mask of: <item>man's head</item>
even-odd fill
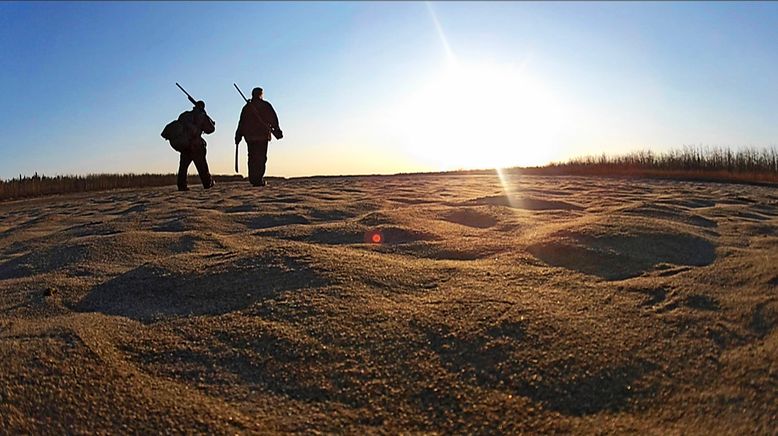
[[[257,87],[252,90],[252,99],[262,99],[263,95],[263,90],[261,87]]]
[[[197,101],[194,106],[197,109],[201,110],[205,110],[205,105],[204,101],[200,100],[202,101]]]

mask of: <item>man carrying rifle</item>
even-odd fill
[[[252,90],[252,99],[247,101],[241,112],[239,123],[235,135],[235,141],[236,147],[244,137],[248,146],[248,157],[249,181],[254,186],[265,186],[264,176],[266,167],[268,144],[271,139],[271,132],[278,140],[283,137],[279,124],[277,115],[271,104],[263,99],[263,89],[258,87]]]
[[[180,153],[180,162],[177,177],[177,186],[180,191],[187,191],[187,176],[189,165],[194,162],[201,181],[205,189],[209,189],[215,184],[210,174],[206,157],[206,140],[200,136],[204,133],[209,134],[215,132],[215,124],[206,113],[205,108],[205,103],[202,101],[196,101],[192,110],[184,112],[179,116],[179,121],[185,123],[190,129],[190,136],[189,147],[183,149]]]

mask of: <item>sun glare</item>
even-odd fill
[[[546,164],[553,153],[555,126],[560,122],[559,113],[551,95],[539,83],[517,66],[486,65],[461,65],[452,63],[442,74],[411,94],[404,104],[404,120],[400,120],[408,136],[409,152],[417,158],[442,170],[465,168],[493,168]]]

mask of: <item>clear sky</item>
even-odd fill
[[[49,175],[106,172],[175,172],[178,156],[159,135],[165,124],[192,106],[174,85],[178,81],[196,98],[203,99],[218,128],[208,139],[208,157],[213,173],[232,174],[233,137],[242,101],[232,86],[235,81],[246,92],[259,85],[278,112],[285,138],[270,145],[268,175],[363,174],[542,164],[576,155],[650,148],[657,151],[687,145],[770,147],[778,142],[778,3],[685,3],[375,2],[273,2],[0,3],[0,8],[0,179],[39,172]],[[245,142],[241,146],[241,168],[245,175]]]

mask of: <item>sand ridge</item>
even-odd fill
[[[60,196],[0,204],[0,364],[0,430],[11,432],[181,432],[187,429],[220,434],[280,432],[525,432],[770,433],[776,426],[778,379],[778,298],[778,193],[765,187],[660,180],[512,175],[502,185],[497,175],[411,175],[277,180],[268,189],[251,189],[244,183],[223,183],[208,191],[196,189],[183,194],[167,189],[144,189]]]

